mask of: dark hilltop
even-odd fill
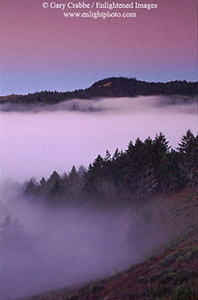
[[[198,82],[177,81],[172,81],[164,83],[160,82],[147,82],[139,80],[135,78],[117,77],[111,77],[96,82],[88,88],[71,91],[64,92],[48,91],[44,91],[40,92],[30,93],[26,95],[14,95],[4,96],[0,97],[0,103],[13,103],[36,104],[54,104],[58,103],[62,101],[74,99],[89,99],[103,97],[129,97],[158,95],[165,95],[167,96],[178,95],[194,97],[198,95]]]

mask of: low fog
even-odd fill
[[[17,185],[8,183],[1,189],[2,199],[0,203],[1,243],[1,293],[1,300],[11,299],[63,287],[75,286],[114,274],[129,267],[130,265],[139,261],[150,251],[160,244],[165,237],[163,229],[155,220],[150,211],[144,211],[138,215],[135,211],[126,207],[110,209],[96,209],[86,206],[66,207],[59,209],[52,208],[40,204],[36,201],[30,201],[22,195]]]
[[[152,211],[144,210],[138,212],[129,207],[102,209],[81,205],[73,207],[66,206],[60,209],[56,209],[40,203],[35,199],[29,200],[21,191],[21,186],[6,181],[9,177],[16,181],[22,182],[34,176],[39,179],[43,176],[47,177],[55,170],[60,174],[69,171],[74,164],[77,168],[81,165],[88,166],[98,154],[104,155],[107,149],[112,153],[118,148],[125,150],[130,140],[143,139],[149,137],[154,138],[156,133],[163,132],[170,142],[171,146],[175,147],[184,133],[190,128],[195,133],[197,129],[196,103],[187,99],[160,97],[140,97],[132,98],[85,100],[74,100],[51,106],[15,106],[14,111],[7,105],[1,105],[1,140],[0,145],[1,165],[1,179],[4,183],[1,187],[0,213],[1,235],[1,300],[9,299],[68,286],[74,286],[114,274],[143,259],[146,254],[165,241],[167,229],[152,215]]]
[[[167,139],[172,147],[176,147],[179,142],[181,137],[189,129],[195,134],[197,130],[196,101],[186,97],[174,97],[150,96],[148,97],[126,98],[111,98],[91,100],[72,100],[54,105],[44,105],[40,106],[28,105],[1,105],[1,131],[0,152],[2,165],[1,168],[1,178],[4,182],[7,178],[12,178],[21,182],[32,177],[39,179],[43,176],[48,177],[55,170],[60,174],[70,171],[73,165],[77,167],[83,164],[86,168],[95,159],[98,154],[105,155],[106,149],[113,153],[117,147],[119,150],[126,149],[130,140],[135,141],[138,137],[143,140],[149,136],[153,139],[157,133],[161,132],[166,135]]]

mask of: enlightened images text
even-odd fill
[[[58,3],[54,1],[54,2],[49,3],[49,7],[53,9],[58,9],[65,10],[66,8],[71,9],[87,9],[94,8],[93,5],[94,5],[96,9],[107,9],[111,10],[116,9],[145,9],[149,10],[158,8],[157,3],[142,3],[132,2],[128,3],[108,2],[102,2],[104,3],[98,2],[94,2],[91,4],[83,1],[81,2],[73,2],[71,1],[67,3]]]

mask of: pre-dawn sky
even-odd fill
[[[100,18],[96,20],[92,18],[65,18],[62,12],[74,12],[74,10],[64,9],[41,8],[44,1],[50,5],[51,0],[0,0],[0,41],[1,45],[0,56],[0,95],[15,93],[21,94],[44,90],[50,90],[65,91],[88,87],[95,81],[110,76],[119,76],[136,77],[141,80],[154,81],[186,80],[191,81],[197,81],[197,0],[158,0],[149,3],[156,3],[159,7],[150,11],[143,9],[134,10],[126,9],[116,9],[109,12],[136,12],[136,18],[108,18],[104,20]],[[70,0],[59,0],[55,3],[67,4]],[[128,0],[115,1],[115,3],[132,3]],[[150,2],[147,0],[141,1],[137,0],[137,4]],[[83,2],[93,4],[94,0],[86,0]],[[93,9],[81,10],[77,12],[86,12]],[[73,0],[75,4],[80,2]],[[104,9],[99,12],[108,11]],[[105,0],[100,0],[103,4]]]

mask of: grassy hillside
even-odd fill
[[[141,261],[131,267],[126,271],[105,279],[92,282],[86,286],[69,289],[63,289],[31,297],[24,298],[30,300],[42,300],[73,300],[78,299],[83,300],[94,299],[108,300],[119,299],[136,299],[140,300],[151,299],[163,299],[194,300],[198,299],[198,188],[188,188],[181,192],[166,196],[157,197],[153,199],[143,207],[144,211],[151,212],[153,222],[158,224],[158,229],[145,238],[153,239],[156,244],[155,251],[146,251]],[[137,218],[142,215],[142,206],[137,213]]]

